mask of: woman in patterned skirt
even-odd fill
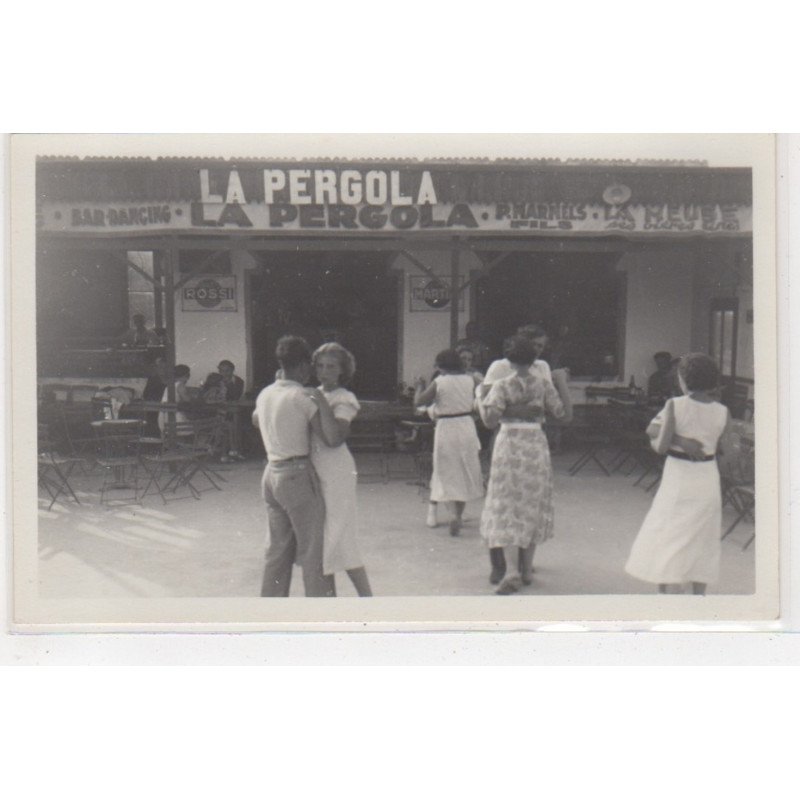
[[[496,591],[500,595],[512,594],[531,582],[531,566],[535,545],[553,537],[553,480],[549,449],[541,423],[546,411],[565,422],[571,420],[572,408],[565,370],[553,370],[551,383],[530,370],[537,353],[532,341],[517,335],[510,340],[506,355],[514,370],[513,374],[496,381],[479,407],[483,422],[490,428],[500,427],[494,446],[487,494],[481,520],[481,533],[490,548],[500,547],[504,549],[508,572]],[[519,561],[520,549],[527,557],[520,574]]]

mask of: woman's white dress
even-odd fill
[[[321,483],[325,508],[323,571],[327,575],[363,566],[357,543],[358,522],[356,497],[357,473],[354,459],[345,442],[336,447],[328,447],[317,435],[312,435],[311,458]],[[335,418],[352,422],[360,408],[355,395],[341,386],[330,392],[323,392],[333,412]]]
[[[716,460],[695,462],[667,456],[659,489],[634,543],[625,568],[630,575],[650,583],[716,583],[719,574],[721,523],[721,499],[720,478]],[[701,441],[705,455],[714,455],[720,438],[725,428],[728,415],[727,408],[718,402],[703,403],[684,396],[672,400],[675,417],[675,434]],[[662,422],[665,413],[663,409],[654,421]]]
[[[432,408],[435,426],[430,500],[434,502],[460,501],[466,502],[483,496],[483,482],[479,458],[480,445],[473,416],[475,382],[470,374],[438,375],[434,382],[436,386],[436,395]]]

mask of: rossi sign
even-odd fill
[[[204,275],[197,278],[191,279],[181,288],[181,307],[183,311],[237,311],[236,277],[228,275]]]

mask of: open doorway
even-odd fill
[[[338,341],[355,355],[357,370],[350,387],[358,397],[365,399],[394,399],[397,384],[398,302],[398,276],[390,268],[390,254],[380,252],[277,252],[262,254],[260,268],[250,278],[250,310],[254,385],[258,389],[272,382],[278,366],[274,354],[276,344],[281,335],[292,334],[303,336],[313,348],[327,341]]]
[[[503,340],[523,324],[534,323],[541,325],[549,334],[549,347],[544,356],[555,367],[568,367],[573,376],[606,377],[618,375],[624,331],[624,274],[615,269],[621,253],[519,253],[510,254],[478,282],[476,297],[477,322],[482,336],[496,354],[501,354]]]

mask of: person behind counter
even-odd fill
[[[490,351],[488,345],[480,339],[477,323],[471,321],[466,323],[465,332],[465,337],[456,342],[456,348],[459,352],[464,348],[469,349],[473,355],[472,367],[476,370],[482,371],[488,367],[490,359],[489,356]]]
[[[125,332],[120,341],[121,346],[126,347],[145,347],[158,345],[158,341],[154,332],[146,328],[144,315],[140,314],[134,314],[132,318],[133,328]]]
[[[671,353],[664,351],[660,351],[654,354],[653,359],[657,367],[656,371],[648,378],[647,393],[649,398],[662,401],[673,396],[675,385],[675,376],[673,372],[673,359]]]

